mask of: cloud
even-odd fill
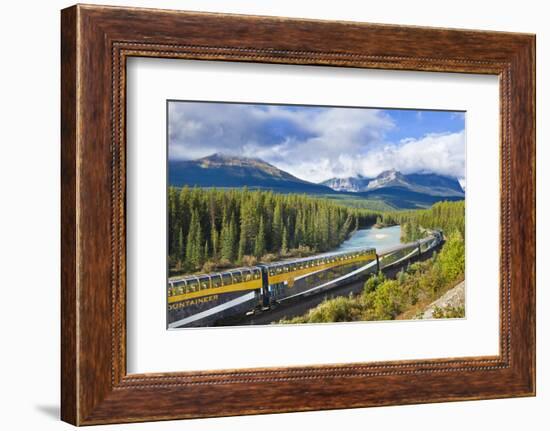
[[[358,175],[374,176],[387,169],[395,168],[405,173],[424,171],[464,177],[464,133],[429,134],[419,139],[405,139],[395,143],[387,142],[387,133],[396,128],[396,123],[388,111],[376,109],[308,107],[219,103],[171,102],[169,106],[169,159],[196,159],[217,152],[260,158],[300,178],[314,182],[319,182],[332,177],[342,177]]]
[[[358,170],[365,176],[374,176],[382,170],[394,168],[404,173],[428,172],[456,177],[463,178],[465,173],[465,136],[464,131],[453,133],[428,134],[419,139],[405,139],[396,145],[388,145],[370,153],[359,162]]]

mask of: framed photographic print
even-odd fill
[[[62,11],[62,420],[78,425],[358,407],[535,395],[535,124],[534,35],[79,5]]]

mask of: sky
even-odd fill
[[[197,159],[214,153],[259,158],[302,179],[316,183],[332,178],[342,178],[360,175],[371,178],[386,170],[395,169],[404,173],[435,173],[458,178],[465,185],[465,112],[417,110],[249,104],[233,103],[170,101],[168,107],[168,154],[170,160],[182,160]]]

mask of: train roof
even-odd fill
[[[239,273],[245,271],[249,272],[255,270],[261,270],[261,266],[252,266],[248,267],[240,267],[228,269],[226,270],[209,273],[205,273],[191,274],[185,275],[175,278],[169,278],[168,282],[178,282],[184,280],[195,279],[210,276],[210,277],[224,274],[233,273]]]
[[[265,265],[269,267],[285,265],[293,263],[305,262],[306,261],[319,259],[329,257],[345,255],[352,253],[361,252],[374,252],[377,250],[371,247],[369,248],[364,248],[353,250],[344,251],[336,252],[329,252],[321,254],[306,257],[290,259],[269,264]]]
[[[210,273],[203,273],[186,275],[176,278],[172,278],[168,280],[169,283],[178,282],[185,280],[201,278],[202,277],[211,277],[231,273],[238,273],[244,271],[261,270],[262,266],[268,268],[281,266],[296,263],[319,259],[328,257],[339,256],[359,252],[376,252],[375,248],[369,247],[371,248],[365,248],[354,250],[335,252],[331,252],[305,257],[293,259],[290,259],[273,263],[260,264],[248,267],[241,267]]]

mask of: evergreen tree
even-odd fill
[[[189,265],[193,270],[201,266],[203,258],[202,238],[202,234],[198,212],[195,210],[192,211],[191,220],[189,231],[187,239],[186,252],[186,260]]]
[[[282,242],[283,222],[282,206],[280,201],[278,199],[274,211],[273,215],[272,234],[272,240],[271,242],[273,250],[280,250]]]
[[[185,255],[184,243],[183,234],[183,229],[181,226],[178,231],[178,236],[177,247],[174,253],[178,259],[184,259]]]
[[[241,215],[240,220],[240,233],[238,255],[238,259],[241,260],[246,255],[250,254],[252,251],[253,240],[256,230],[256,222],[253,203],[250,199],[241,202],[241,207],[240,211]]]
[[[265,247],[266,243],[265,238],[265,230],[264,221],[263,217],[261,217],[258,229],[258,232],[255,239],[254,251],[254,255],[259,258],[264,255],[265,251]]]
[[[215,259],[218,257],[219,249],[219,235],[215,225],[213,224],[211,228],[211,233],[210,238],[212,245],[212,251],[211,253],[213,258]],[[209,257],[208,253],[204,256]]]
[[[235,254],[236,244],[236,237],[234,217],[232,215],[229,223],[225,217],[223,223],[221,235],[221,249],[220,253],[222,258],[231,262],[235,259],[236,253]]]
[[[287,226],[283,226],[282,238],[281,253],[281,254],[285,255],[288,251],[288,242],[289,244],[288,235],[288,231],[286,227]]]
[[[205,241],[203,257],[204,257],[204,260],[208,259],[208,258],[210,254],[208,241]]]

